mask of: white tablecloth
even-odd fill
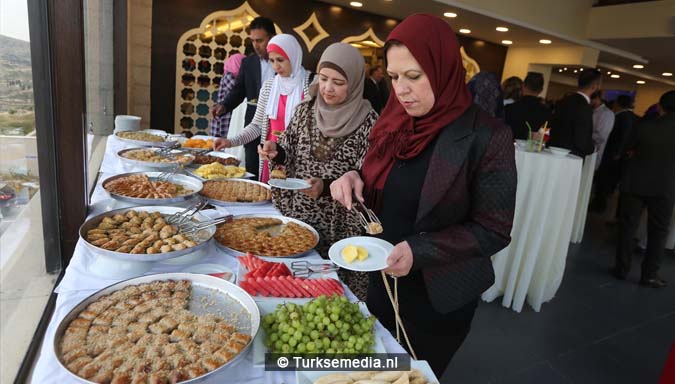
[[[582,170],[582,159],[574,156],[557,157],[547,153],[531,153],[516,149],[516,161],[518,180],[514,220],[511,234],[512,240],[509,246],[492,257],[493,266],[495,273],[495,284],[482,294],[482,299],[489,302],[503,295],[502,305],[521,312],[525,298],[535,311],[539,311],[542,303],[552,299],[562,280],[578,197]]]
[[[578,201],[575,213],[574,221],[571,239],[571,243],[580,243],[583,238],[592,186],[595,171],[595,167],[598,152],[594,152],[594,153],[585,157],[585,159],[582,170]]]
[[[32,383],[40,384],[53,383],[72,383],[70,375],[58,365],[53,347],[53,338],[59,323],[80,301],[97,290],[120,281],[115,279],[104,279],[90,275],[88,268],[97,257],[80,240],[76,246],[73,256],[62,280],[56,290],[58,296],[54,313],[48,326],[32,378]],[[253,366],[251,347],[247,356],[235,365],[210,378],[204,383],[296,383],[295,374],[291,372],[266,372],[263,368]],[[106,176],[128,171],[116,157],[115,153],[121,149],[125,148],[124,143],[111,136],[108,140],[108,146],[103,162],[102,173],[91,200],[90,217],[109,210],[129,206],[109,198],[101,186],[101,182]],[[236,257],[226,254],[211,244],[205,254],[197,263],[215,263],[224,265],[234,271],[238,269]],[[388,353],[405,353],[404,349],[398,344],[393,336],[378,321],[375,325],[375,335],[383,340],[384,347]],[[278,214],[271,204],[252,208],[233,208],[228,210],[231,214],[258,213]],[[161,263],[156,263],[148,274],[182,271],[189,265],[176,265]],[[346,296],[352,301],[358,300],[346,286]],[[320,258],[315,251],[307,258]],[[205,212],[212,214],[216,212]]]

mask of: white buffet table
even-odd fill
[[[598,152],[596,150],[593,154],[586,156],[583,165],[578,200],[575,214],[571,240],[572,243],[579,243],[582,241],[587,218],[588,208],[591,192],[595,170],[595,165],[597,161],[597,156]]]
[[[552,299],[562,280],[578,197],[582,171],[582,159],[576,156],[570,155],[562,157],[546,153],[534,153],[516,149],[516,163],[518,174],[518,180],[515,211],[510,245],[492,257],[493,266],[495,273],[495,284],[482,294],[482,299],[489,302],[503,295],[502,304],[520,313],[526,298],[535,311],[539,311],[542,303]]]
[[[73,379],[57,362],[53,347],[53,340],[56,328],[69,311],[83,299],[98,290],[119,281],[118,279],[104,279],[92,275],[88,269],[97,257],[83,245],[81,239],[77,245],[73,256],[62,280],[56,290],[58,294],[55,310],[48,327],[32,377],[32,383],[40,384],[53,383],[71,383]],[[210,377],[204,383],[295,383],[295,372],[267,372],[262,368],[253,366],[251,347],[247,356],[236,364]],[[130,205],[110,199],[101,186],[101,180],[118,173],[133,171],[122,164],[116,156],[116,152],[125,148],[125,144],[111,136],[108,140],[106,151],[98,183],[91,199],[90,217],[112,209],[122,208]],[[212,243],[201,258],[193,264],[214,263],[224,265],[237,272],[237,258],[217,249]],[[404,349],[398,344],[394,338],[378,321],[375,325],[375,334],[382,339],[385,348],[388,353],[405,353]],[[271,204],[254,208],[227,209],[231,214],[257,213],[278,214]],[[164,263],[156,263],[148,274],[180,271],[189,266]],[[346,296],[352,301],[356,301],[356,296],[345,286]],[[320,258],[316,252],[312,252],[307,258]]]

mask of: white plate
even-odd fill
[[[229,268],[223,265],[217,264],[197,264],[184,269],[182,272],[201,274],[209,275],[215,273],[221,273],[225,272],[230,273],[230,278],[225,280],[230,282],[235,283],[236,277],[235,273]]]
[[[257,335],[253,341],[252,349],[253,361],[254,366],[264,366],[265,358],[265,353],[267,352],[267,348],[264,344],[266,333],[261,325],[257,334]],[[278,304],[282,304],[286,302],[292,302],[291,300],[280,298],[275,298],[275,300],[263,301],[256,301],[260,312],[260,321],[266,314],[274,312]],[[375,345],[373,346],[375,353],[387,353],[382,340],[376,333],[375,333]],[[362,313],[366,316],[370,316],[370,314],[365,303],[359,301],[359,307]]]
[[[301,190],[306,189],[312,187],[305,180],[294,178],[288,178],[286,179],[269,179],[268,184],[273,187],[281,189],[292,190]]]
[[[545,149],[548,152],[556,156],[565,156],[571,152],[569,149],[554,147],[549,147]]]
[[[265,257],[257,256],[266,261],[275,262],[283,262],[292,273],[292,262],[305,260],[313,264],[330,264],[330,261],[321,259],[303,258],[291,260],[271,257]],[[311,300],[313,298],[283,298],[259,296],[251,296],[257,301],[277,301],[282,300],[295,303],[303,304],[306,302]],[[318,273],[310,275],[309,279],[324,278],[332,278],[341,283],[336,271],[320,274]],[[249,271],[243,263],[239,262],[238,261],[237,283],[242,282],[243,276]]]
[[[350,373],[352,372],[338,371],[296,371],[296,384],[312,384],[319,378],[332,373]],[[417,369],[423,373],[428,383],[437,384],[438,380],[432,370],[427,361],[423,360],[413,360],[412,357],[410,362],[411,368]]]
[[[386,260],[388,256],[392,251],[394,247],[391,243],[381,239],[373,237],[367,237],[353,237],[344,239],[337,242],[332,245],[329,250],[329,258],[335,263],[341,267],[348,270],[365,272],[378,271],[387,268]],[[367,259],[363,261],[355,260],[350,264],[345,261],[341,254],[343,248],[349,245],[361,246],[367,250],[369,255]]]

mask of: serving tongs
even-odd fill
[[[157,154],[163,157],[165,157],[173,160],[175,157],[172,152],[172,151],[177,149],[180,148],[181,144],[177,141],[172,144],[172,145],[160,148],[160,149],[156,151]]]
[[[189,206],[182,211],[170,215],[165,219],[168,224],[179,226],[183,225],[192,221],[193,216],[202,209],[208,205],[208,201],[202,199],[198,199],[196,203]]]
[[[211,226],[216,225],[223,223],[233,221],[233,215],[226,215],[218,218],[200,222],[195,223],[191,221],[190,222],[178,225],[180,232],[184,234],[190,235],[194,235],[200,231],[206,229]]]
[[[307,260],[298,260],[291,262],[291,269],[294,277],[304,277],[306,278],[313,274],[324,274],[336,271],[340,268],[332,263],[313,263]]]
[[[367,234],[371,235],[375,235],[379,234],[383,232],[382,224],[380,220],[371,209],[367,208],[366,205],[356,198],[356,194],[353,194],[353,200],[355,203],[353,206],[359,217],[360,222],[362,226],[365,230]]]
[[[170,170],[168,170],[161,173],[157,176],[155,178],[156,180],[161,181],[167,181],[173,176],[177,174],[183,170],[183,165],[181,164],[177,164]]]

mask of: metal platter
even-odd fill
[[[115,133],[115,138],[126,143],[134,145],[154,147],[168,147],[172,146],[177,145],[177,141],[173,140],[171,135],[164,131],[151,129],[145,129],[147,130],[132,131],[139,133],[146,133],[162,137],[164,141],[147,141],[130,139],[121,137],[119,132]]]
[[[271,201],[271,199],[257,202],[232,202],[214,199],[201,195],[205,199],[211,204],[216,206],[227,207],[235,207],[256,206],[269,204]],[[272,188],[268,185],[261,182],[245,179],[218,179],[214,180],[208,180],[203,182],[203,185],[212,181],[217,181],[232,180],[232,181],[249,183],[258,185],[269,190]]]
[[[190,280],[192,284],[188,310],[198,315],[210,313],[216,314],[231,313],[244,313],[250,316],[236,316],[237,320],[232,322],[238,332],[243,332],[251,335],[251,340],[248,344],[235,358],[214,370],[196,378],[180,382],[187,384],[202,382],[208,378],[214,376],[241,361],[247,354],[260,328],[260,312],[256,303],[251,296],[242,289],[234,284],[219,278],[202,274],[182,273],[165,273],[138,277],[123,281],[104,288],[83,300],[68,313],[59,324],[54,336],[53,345],[56,356],[60,366],[76,381],[82,383],[94,383],[76,375],[68,370],[61,360],[60,351],[61,340],[70,323],[89,305],[103,296],[107,295],[131,285],[137,285],[154,281],[179,280]]]
[[[181,174],[173,174],[165,180],[172,183],[178,184],[193,192],[184,195],[168,198],[146,198],[130,197],[107,191],[111,197],[117,200],[140,205],[156,205],[173,204],[185,201],[196,197],[203,188],[203,183],[199,180],[193,177]],[[102,185],[105,189],[106,184],[117,179],[134,175],[145,174],[152,182],[163,172],[134,172],[132,173],[126,173],[113,176],[103,181]]]
[[[194,155],[178,150],[172,150],[170,154],[176,155],[187,156],[190,160],[184,163],[179,163],[175,161],[169,162],[159,162],[145,161],[128,158],[124,156],[125,153],[136,150],[149,150],[156,151],[161,148],[142,148],[130,148],[121,150],[117,153],[117,157],[123,162],[129,165],[134,166],[150,168],[161,169],[173,169],[180,165],[187,166],[192,163],[194,159]]]
[[[80,227],[79,234],[82,239],[85,246],[95,253],[121,260],[137,262],[151,262],[165,260],[187,255],[197,251],[207,246],[209,241],[214,235],[216,230],[216,226],[211,226],[199,232],[197,236],[192,237],[198,244],[194,247],[188,248],[181,250],[163,253],[151,254],[135,254],[125,253],[108,250],[95,246],[85,239],[88,231],[97,227],[104,217],[109,217],[118,214],[123,214],[131,210],[137,211],[156,212],[160,212],[164,217],[178,212],[182,212],[185,208],[181,207],[154,206],[143,206],[141,207],[129,207],[106,212],[89,219]],[[206,221],[211,219],[198,212],[192,218],[197,222]]]
[[[233,217],[233,220],[244,218],[272,218],[281,220],[284,224],[292,222],[308,229],[314,234],[316,240],[315,241],[311,248],[303,252],[290,255],[276,256],[268,256],[275,258],[295,258],[305,256],[315,248],[319,241],[319,233],[311,226],[299,220],[292,218],[279,215],[259,214],[248,214],[246,215],[238,215]],[[221,244],[216,240],[214,238],[214,242],[217,248],[231,255],[242,256],[246,254],[246,252],[239,251]],[[260,255],[258,256],[269,257],[265,255]]]

